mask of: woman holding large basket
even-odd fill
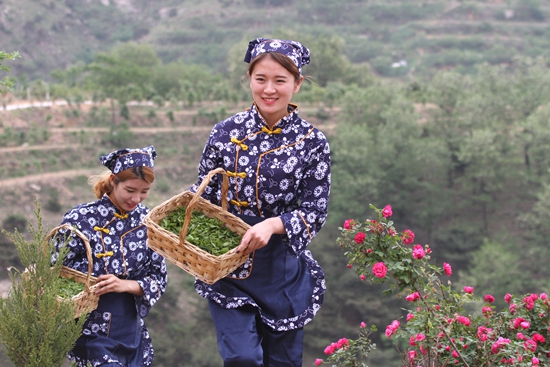
[[[157,155],[153,146],[139,149],[121,149],[100,157],[100,162],[110,170],[92,178],[97,201],[78,205],[64,215],[62,223],[77,229],[88,239],[93,259],[93,276],[97,277],[96,292],[99,297],[98,307],[90,313],[84,326],[82,334],[69,354],[69,358],[75,361],[78,367],[118,367],[122,366],[133,367],[150,366],[153,359],[153,350],[150,337],[143,319],[165,291],[167,282],[165,259],[147,246],[147,230],[141,221],[150,210],[141,203],[147,197],[154,178],[153,163]],[[72,233],[68,239],[63,238],[71,232],[60,230],[58,243],[66,244],[69,249],[64,265],[84,273],[88,271],[88,262],[85,246],[81,238]]]
[[[302,67],[310,61],[310,51],[298,41],[258,38],[249,43],[244,61],[250,63],[247,73],[254,102],[250,108],[219,123],[214,127],[204,148],[199,167],[198,183],[190,189],[194,191],[211,170],[222,167],[230,177],[228,196],[228,211],[238,216],[252,227],[244,234],[237,251],[249,254],[247,261],[228,276],[210,285],[197,279],[194,284],[198,294],[207,299],[216,328],[219,352],[226,367],[234,366],[243,367],[262,366],[269,367],[302,367],[303,328],[320,309],[326,287],[323,271],[311,254],[307,247],[326,221],[330,187],[330,148],[325,135],[298,115],[298,106],[290,103],[292,96],[298,92],[303,81]],[[221,202],[221,179],[214,177],[201,195],[217,205]]]

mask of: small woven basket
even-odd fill
[[[79,318],[82,314],[86,314],[97,308],[99,299],[99,296],[95,294],[97,278],[93,277],[92,275],[93,260],[88,239],[77,229],[67,224],[63,224],[51,230],[44,242],[44,247],[48,241],[60,228],[65,228],[73,232],[83,240],[85,246],[88,263],[88,273],[86,274],[63,265],[61,269],[60,276],[65,278],[72,279],[85,285],[85,289],[78,294],[68,299],[58,296],[58,302],[65,302],[69,301],[75,304],[75,318]]]
[[[242,237],[251,226],[227,211],[227,202],[228,180],[226,171],[222,168],[218,168],[209,172],[199,186],[196,193],[185,191],[173,197],[151,210],[143,220],[148,232],[148,246],[176,265],[205,283],[212,284],[226,276],[246,261],[249,256],[242,253],[237,253],[235,248],[219,256],[213,255],[199,248],[186,240],[187,233],[193,210],[200,211],[210,218],[215,218],[221,222],[230,230]],[[159,222],[179,207],[187,207],[183,225],[179,236],[159,226]],[[202,194],[212,178],[216,174],[223,174],[222,189],[222,207],[213,204],[201,197]]]

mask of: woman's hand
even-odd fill
[[[265,220],[251,227],[244,235],[240,244],[237,249],[237,253],[243,252],[247,255],[250,253],[267,245],[270,239],[273,234],[285,234],[286,232],[282,220],[278,217],[274,217]]]
[[[140,296],[144,294],[142,289],[138,282],[134,280],[127,280],[121,279],[112,274],[98,276],[97,287],[95,294],[100,296],[104,294],[113,292],[116,293],[129,293]]]

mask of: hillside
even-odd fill
[[[84,1],[69,0],[1,0],[0,5],[0,37],[4,51],[19,51],[23,58],[12,65],[12,76],[20,78],[21,88],[30,80],[41,79],[50,80],[49,73],[56,69],[64,69],[75,63],[89,63],[97,52],[108,50],[122,42],[150,43],[165,63],[181,60],[187,63],[206,65],[218,72],[226,72],[228,53],[233,45],[255,37],[277,34],[292,34],[296,37],[340,37],[345,43],[345,53],[353,63],[368,62],[379,75],[387,77],[413,76],[428,77],[437,69],[457,68],[463,72],[470,72],[473,65],[481,62],[508,63],[518,54],[533,56],[549,56],[547,41],[549,35],[550,0],[509,1],[497,0],[474,1],[420,0],[413,1],[247,0],[91,0]]]

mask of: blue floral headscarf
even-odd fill
[[[244,61],[250,63],[254,58],[263,53],[270,52],[277,52],[285,55],[290,58],[299,69],[300,74],[302,74],[302,67],[305,65],[310,63],[310,51],[303,45],[297,41],[276,39],[257,38],[251,41],[250,40],[245,56]]]
[[[99,158],[101,163],[115,174],[116,174],[130,168],[137,167],[147,167],[154,168],[154,159],[158,156],[153,145],[143,148],[131,149],[127,148],[118,150],[102,156]]]

